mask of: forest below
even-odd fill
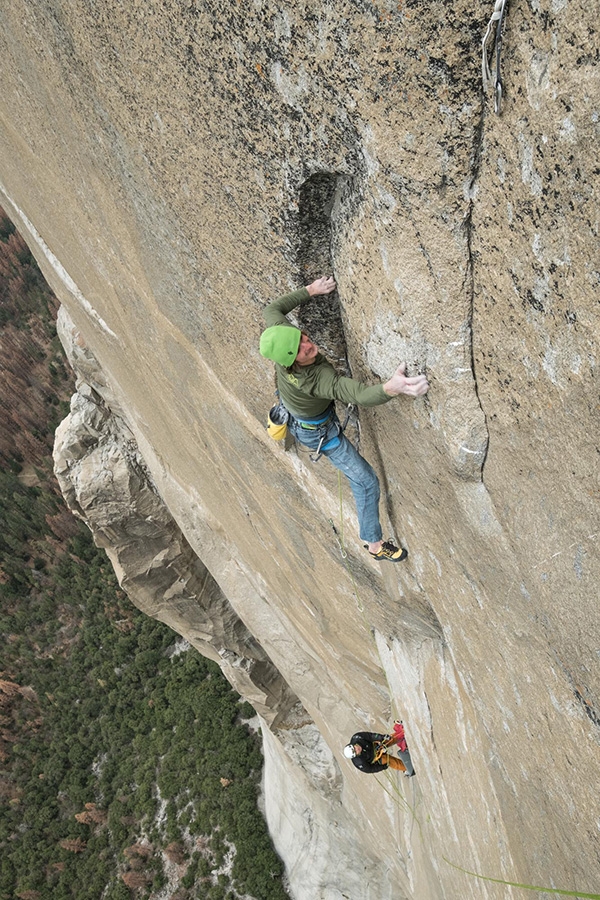
[[[140,613],[120,590],[105,553],[95,547],[88,530],[65,509],[52,473],[51,446],[55,427],[66,412],[73,385],[55,333],[56,302],[19,234],[0,210],[0,522],[0,639],[3,649],[0,672],[0,900],[67,900],[127,900],[132,897],[213,900],[239,897],[274,900],[287,898],[281,862],[274,851],[258,802],[262,764],[259,738],[248,725],[255,711],[232,690],[216,665],[203,657],[166,626]]]

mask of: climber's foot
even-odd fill
[[[377,543],[369,544],[364,545],[372,557],[379,560],[388,560],[394,562],[398,562],[402,561],[407,557],[408,553],[406,549],[397,547],[392,541],[381,541],[378,551],[371,548],[377,548]]]

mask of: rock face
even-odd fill
[[[239,618],[211,575],[195,554],[159,497],[132,435],[124,421],[107,407],[101,396],[89,383],[82,382],[72,400],[70,414],[57,430],[55,445],[55,470],[67,504],[92,530],[97,544],[106,549],[121,584],[137,607],[181,633],[206,656],[219,663],[236,690],[247,698],[270,724],[282,718],[297,702],[260,646]],[[65,310],[60,307],[62,338],[66,347],[71,331]],[[91,369],[89,352],[81,368]]]
[[[597,890],[600,872],[598,769],[600,729],[598,573],[598,141],[600,102],[596,11],[582,0],[534,0],[507,8],[502,59],[504,97],[501,117],[481,91],[480,44],[493,4],[330,3],[175,4],[16,0],[1,14],[0,201],[17,223],[70,316],[62,325],[80,380],[80,394],[59,437],[58,464],[69,501],[96,531],[134,602],[166,621],[214,658],[265,719],[267,817],[299,898],[501,898],[507,888],[466,875],[446,862],[495,878],[586,892]],[[338,479],[332,469],[268,442],[263,422],[273,394],[271,367],[256,350],[263,303],[325,269],[338,279],[338,295],[310,304],[302,319],[342,367],[363,380],[386,378],[401,361],[429,376],[432,390],[423,401],[400,400],[361,414],[362,449],[379,472],[388,502],[381,505],[387,530],[405,543],[411,555],[401,567],[376,567],[359,544],[350,492],[343,488],[343,559],[329,520],[341,531]],[[409,781],[361,776],[341,755],[341,746],[357,728],[387,730],[394,716],[403,717],[418,776]]]

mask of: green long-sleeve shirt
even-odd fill
[[[320,352],[312,365],[298,367],[298,371],[290,371],[276,362],[277,385],[280,398],[287,409],[295,416],[302,418],[316,418],[326,410],[332,400],[369,407],[380,405],[393,398],[384,391],[382,384],[369,386],[350,378],[338,374]],[[273,301],[264,308],[263,314],[267,327],[278,325],[291,325],[285,315],[310,297],[305,287]]]

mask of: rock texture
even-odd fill
[[[501,898],[509,889],[465,874],[446,862],[499,879],[591,892],[600,881],[597,781],[600,737],[598,572],[598,141],[600,106],[596,15],[584,0],[534,0],[508,6],[503,55],[504,105],[499,118],[481,90],[479,47],[493,4],[390,2],[318,3],[186,4],[16,0],[1,15],[0,200],[21,229],[72,320],[70,339],[83,389],[70,420],[95,421],[91,436],[65,430],[58,465],[74,469],[70,500],[99,532],[134,600],[219,658],[265,716],[267,810],[275,841],[286,859],[297,898]],[[337,360],[362,379],[386,378],[400,361],[428,374],[432,389],[424,401],[397,401],[361,414],[362,446],[386,487],[385,526],[410,548],[406,565],[378,569],[359,544],[349,490],[344,490],[343,531],[348,557],[343,560],[329,519],[340,525],[337,476],[328,467],[269,443],[263,423],[273,392],[271,370],[256,349],[263,304],[326,266],[338,279],[338,295],[307,308],[305,321]],[[411,781],[362,777],[341,757],[341,746],[357,727],[385,729],[395,714],[404,719],[418,775]],[[160,524],[129,565],[127,532],[150,515]],[[108,455],[133,515],[119,512],[101,472]]]
[[[248,699],[269,723],[282,718],[297,702],[260,646],[239,618],[211,575],[195,554],[159,497],[127,425],[107,407],[99,393],[83,381],[72,399],[70,414],[57,430],[55,445],[55,470],[67,504],[92,530],[97,544],[106,549],[121,585],[138,607],[186,636],[187,640],[205,655],[219,664],[236,690]],[[60,308],[65,346],[70,332],[65,326],[66,313]],[[84,357],[89,372],[90,355]]]

